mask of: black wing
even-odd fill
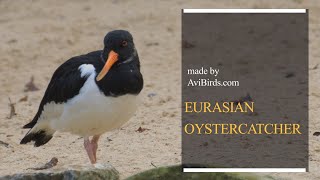
[[[63,103],[67,101],[78,94],[81,88],[86,81],[87,77],[81,77],[81,73],[79,70],[79,66],[83,64],[94,64],[99,63],[101,51],[96,51],[88,54],[75,57],[71,58],[60,66],[54,73],[48,86],[46,90],[43,98],[39,106],[38,111],[35,116],[31,122],[23,126],[23,128],[32,128],[37,122],[43,110],[44,106],[48,103],[52,102],[59,103]]]

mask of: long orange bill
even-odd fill
[[[112,50],[111,50],[108,55],[108,59],[107,59],[105,64],[103,68],[96,78],[97,81],[100,81],[108,72],[113,65],[114,63],[118,61],[118,54]]]

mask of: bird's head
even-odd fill
[[[100,81],[108,72],[111,68],[113,66],[116,64],[120,64],[131,60],[136,54],[135,46],[134,45],[132,36],[128,31],[122,30],[115,30],[108,33],[107,34],[104,39],[104,47],[102,55],[102,57],[105,62],[105,64],[103,68],[96,78],[97,81]]]

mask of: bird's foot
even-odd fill
[[[94,167],[98,169],[104,169],[106,167],[104,165],[99,163],[97,163],[93,164]]]

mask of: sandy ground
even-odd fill
[[[44,146],[35,149],[32,145],[18,145],[21,139],[27,131],[20,128],[26,123],[32,119],[37,110],[40,101],[53,72],[59,65],[70,57],[102,48],[102,40],[106,32],[115,29],[127,29],[133,34],[142,64],[142,70],[145,81],[145,86],[141,94],[142,103],[137,113],[122,129],[107,133],[101,138],[98,156],[100,162],[110,162],[120,173],[122,178],[158,166],[172,165],[180,163],[181,146],[180,119],[180,65],[181,59],[180,48],[181,8],[310,8],[310,69],[320,63],[320,35],[320,4],[317,0],[267,1],[240,0],[236,1],[193,1],[186,3],[182,0],[178,1],[111,1],[97,0],[92,2],[83,0],[57,1],[46,1],[32,0],[20,1],[0,0],[0,36],[1,40],[0,49],[0,140],[8,145],[0,143],[0,175],[28,172],[33,172],[25,169],[46,163],[53,157],[59,158],[58,167],[67,166],[71,164],[79,164],[90,165],[83,147],[83,140],[76,136],[63,133],[56,133],[54,138]],[[320,87],[319,83],[320,67],[310,71],[310,173],[273,173],[274,176],[289,179],[320,179],[320,141],[319,137],[312,136],[313,132],[320,130],[320,123],[318,119],[320,115]],[[32,92],[24,92],[25,84],[30,81],[32,75],[35,79],[34,83],[41,90]],[[15,105],[17,115],[8,120],[9,111],[8,100],[9,96]],[[151,129],[140,133],[135,131],[140,127]],[[28,96],[27,101],[17,102],[22,98]],[[148,97],[151,93],[156,96]]]

